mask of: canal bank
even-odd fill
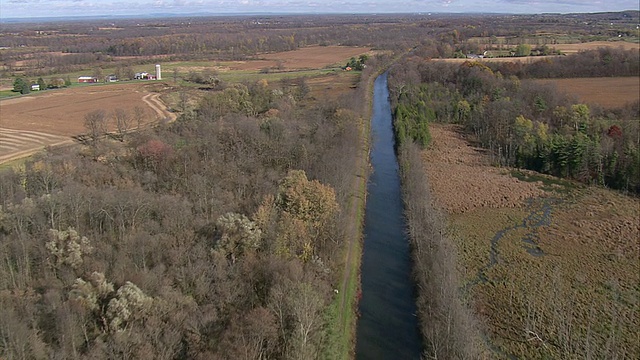
[[[405,235],[405,227],[401,194],[399,167],[394,148],[391,108],[387,83],[387,72],[377,78],[374,85],[373,108],[371,123],[372,138],[370,160],[372,170],[367,187],[367,199],[365,217],[363,254],[361,268],[361,297],[358,309],[360,316],[357,326],[356,343],[356,359],[419,359],[422,352],[422,344],[416,314],[414,285],[411,274],[411,262],[409,242]]]

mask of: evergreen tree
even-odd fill
[[[21,77],[19,77],[14,80],[13,86],[13,90],[14,92],[18,92],[22,94],[28,93],[30,89],[27,81]]]

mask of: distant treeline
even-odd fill
[[[394,16],[389,15],[374,21],[365,16],[345,17],[315,17],[293,16],[255,19],[203,18],[184,20],[170,19],[165,22],[151,21],[132,22],[126,21],[117,24],[105,23],[102,27],[93,23],[58,23],[46,24],[50,30],[38,32],[24,24],[8,25],[6,29],[0,29],[0,46],[10,47],[0,53],[0,59],[7,77],[14,76],[15,72],[29,76],[40,76],[91,69],[98,67],[130,67],[134,65],[156,61],[204,60],[217,61],[242,60],[259,58],[260,54],[287,51],[313,45],[326,46],[330,45],[363,46],[394,51],[405,51],[416,45],[414,38],[426,38],[442,29],[415,26],[415,17],[398,15]],[[413,37],[405,37],[410,32]]]
[[[415,17],[390,15],[379,19],[373,19],[367,16],[324,16],[320,17],[304,16],[264,17],[256,19],[248,18],[214,18],[178,19],[127,21],[98,25],[94,22],[62,23],[47,24],[47,30],[39,32],[26,25],[8,25],[2,33],[2,46],[13,48],[27,47],[44,52],[59,51],[66,53],[90,53],[114,56],[148,56],[161,55],[186,56],[194,58],[215,56],[216,59],[242,60],[256,54],[291,50],[311,45],[370,46],[383,49],[408,49],[416,43],[411,39],[402,39],[408,31],[418,36],[425,36],[441,30],[427,27],[415,27]],[[3,54],[2,61],[20,55],[20,50],[13,54]]]
[[[410,138],[426,146],[429,138],[427,121],[462,123],[482,146],[490,149],[497,163],[522,167],[554,175],[607,186],[636,193],[640,193],[640,155],[639,102],[617,109],[602,109],[572,102],[569,97],[558,92],[553,86],[538,84],[516,77],[517,72],[507,77],[501,71],[515,65],[472,62],[457,64],[425,60],[415,57],[408,57],[391,70],[390,86],[395,112],[396,135],[400,144]],[[520,75],[537,73],[532,69],[552,68],[545,74],[570,74],[574,76],[611,75],[638,76],[638,52],[616,50],[594,50],[563,58],[543,60],[542,64],[516,65],[523,67]],[[612,64],[627,64],[621,67]]]
[[[333,45],[364,46],[393,51],[406,51],[413,48],[416,55],[428,58],[448,58],[473,53],[478,54],[489,48],[512,48],[524,44],[534,44],[541,54],[551,51],[558,38],[571,41],[588,41],[635,36],[635,32],[629,30],[637,15],[636,11],[608,14],[581,14],[571,18],[561,15],[487,15],[477,16],[442,14],[324,15],[209,17],[154,19],[115,19],[65,22],[4,24],[0,32],[0,47],[8,47],[0,55],[0,60],[11,74],[11,62],[24,60],[36,52],[39,72],[30,75],[45,75],[44,65],[64,72],[80,70],[78,65],[93,63],[97,65],[117,60],[112,57],[128,56],[162,56],[165,61],[196,59],[244,60],[257,54],[290,50],[312,45]],[[81,56],[63,57],[50,52],[62,52],[68,54],[86,54]],[[545,35],[538,34],[544,27]]]
[[[595,50],[582,51],[574,55],[551,59],[546,59],[530,63],[518,62],[488,62],[484,64],[495,72],[499,72],[504,76],[516,76],[520,78],[561,78],[584,77],[640,76],[640,53],[636,50],[624,50],[620,48],[608,47]]]

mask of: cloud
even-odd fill
[[[508,8],[512,6],[532,9],[538,12],[550,12],[560,10],[570,12],[596,12],[615,11],[639,9],[640,8],[638,0],[617,0],[613,1],[593,0],[498,0]]]
[[[308,1],[298,0],[0,0],[0,18],[14,17],[63,16],[86,15],[134,15],[149,10],[159,12],[180,13],[214,12],[219,14],[249,12],[314,13],[330,12],[355,13],[422,12],[477,12],[537,13],[548,12],[593,12],[638,9],[638,0],[459,0],[362,0],[312,0]]]

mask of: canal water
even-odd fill
[[[360,318],[357,325],[356,348],[356,358],[364,360],[387,359],[419,359],[422,351],[422,341],[419,333],[411,268],[409,242],[405,234],[405,227],[401,197],[399,167],[395,152],[391,110],[387,82],[387,72],[376,78],[374,87],[373,112],[371,121],[372,143],[370,158],[373,171],[369,179],[365,219],[363,258],[361,268],[362,294],[359,305]]]

